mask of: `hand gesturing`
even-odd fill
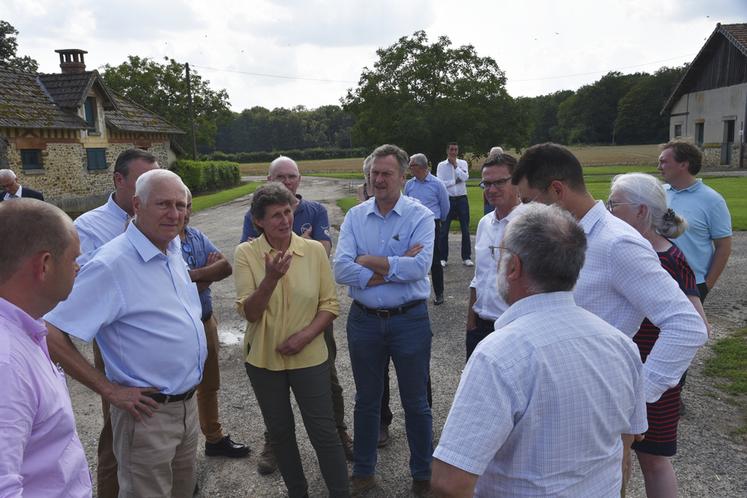
[[[289,269],[291,263],[292,253],[286,251],[276,252],[275,256],[270,256],[270,253],[265,253],[266,275],[275,280],[281,279]]]

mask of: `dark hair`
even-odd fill
[[[0,217],[3,221],[0,225],[0,240],[5,241],[0,246],[0,283],[7,281],[18,269],[25,259],[41,252],[49,252],[55,259],[60,257],[72,241],[72,232],[74,228],[68,215],[54,205],[39,200],[28,198],[22,198],[0,203]]]
[[[141,149],[131,148],[123,152],[117,157],[114,168],[114,173],[119,173],[126,178],[129,173],[129,167],[132,162],[139,159],[143,160],[151,164],[157,162],[157,158],[151,153]]]
[[[571,291],[575,285],[584,262],[587,243],[584,231],[572,215],[558,206],[531,203],[524,206],[521,212],[507,225],[502,244],[506,249],[518,255],[534,292]]]
[[[688,141],[682,140],[672,140],[660,146],[661,150],[672,149],[675,160],[681,163],[687,161],[689,173],[694,176],[701,170],[702,164],[702,153],[698,147]]]
[[[508,170],[509,174],[513,175],[516,168],[517,163],[517,159],[513,156],[507,153],[500,153],[491,157],[482,165],[481,170],[482,172],[486,167],[499,166],[505,166]]]
[[[578,160],[566,147],[553,143],[544,143],[529,147],[522,155],[512,175],[512,182],[515,186],[525,177],[530,188],[538,189],[547,189],[551,182],[557,180],[564,181],[572,190],[579,191],[585,190],[582,166]]]
[[[458,142],[452,141],[447,143],[447,151],[452,146],[459,146]]]
[[[269,182],[255,190],[253,195],[250,207],[250,211],[253,221],[264,218],[268,207],[272,205],[288,205],[292,206],[295,200],[293,195],[282,183],[276,182]],[[260,234],[264,231],[254,222],[255,227]]]

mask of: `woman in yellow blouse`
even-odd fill
[[[291,498],[307,496],[307,487],[295,435],[295,426],[289,392],[291,388],[298,404],[308,435],[317,455],[324,480],[332,497],[349,496],[349,489],[346,460],[335,425],[331,397],[328,355],[322,332],[340,312],[329,262],[325,250],[319,242],[301,237],[292,232],[294,196],[280,183],[268,183],[255,191],[250,209],[254,223],[261,235],[250,242],[241,243],[235,251],[234,268],[238,312],[248,320],[244,341],[245,367],[260,407],[279,468]]]

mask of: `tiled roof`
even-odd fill
[[[157,115],[115,93],[110,91],[112,97],[116,107],[116,110],[105,112],[107,126],[108,125],[118,130],[123,131],[144,132],[174,134],[182,134],[186,133],[164,119]]]
[[[87,129],[87,124],[77,113],[93,85],[97,85],[105,96],[104,106],[106,124],[117,130],[147,133],[183,134],[184,132],[159,116],[113,92],[107,88],[97,71],[91,71],[79,73],[43,74],[36,75],[0,67],[0,127]]]
[[[741,23],[739,24],[718,24],[716,28],[710,36],[678,82],[673,91],[665,103],[660,113],[663,115],[666,114],[685,91],[684,90],[684,84],[691,73],[695,74],[695,72],[700,65],[699,63],[707,58],[707,49],[716,36],[723,36],[743,54],[747,57],[747,23]]]
[[[63,129],[83,129],[87,128],[85,121],[72,112],[67,112],[56,105],[49,94],[47,94],[36,75],[0,67],[0,127]]]

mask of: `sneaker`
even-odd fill
[[[351,497],[356,497],[361,496],[367,492],[375,488],[377,484],[375,476],[371,475],[369,476],[352,476],[350,479],[350,493]]]
[[[440,305],[444,303],[444,299],[443,295],[436,295],[436,296],[433,302],[436,306]]]
[[[353,461],[354,457],[353,450],[353,441],[345,429],[339,429],[338,432],[344,451],[347,461]]]
[[[205,446],[205,456],[223,456],[231,458],[240,458],[247,457],[250,452],[250,448],[243,444],[232,441],[228,434],[216,443],[210,443],[206,441]]]
[[[475,266],[471,259],[468,258],[468,259],[463,260],[463,262],[464,266],[471,267]]]
[[[440,260],[440,262],[441,266],[445,268],[448,264],[446,260]]]
[[[377,447],[380,448],[387,446],[390,438],[389,431],[389,427],[385,425],[381,425],[379,430],[379,434],[378,438]]]
[[[260,475],[268,475],[274,473],[277,469],[277,464],[273,450],[269,441],[269,434],[265,433],[265,442],[257,464],[257,469]]]

